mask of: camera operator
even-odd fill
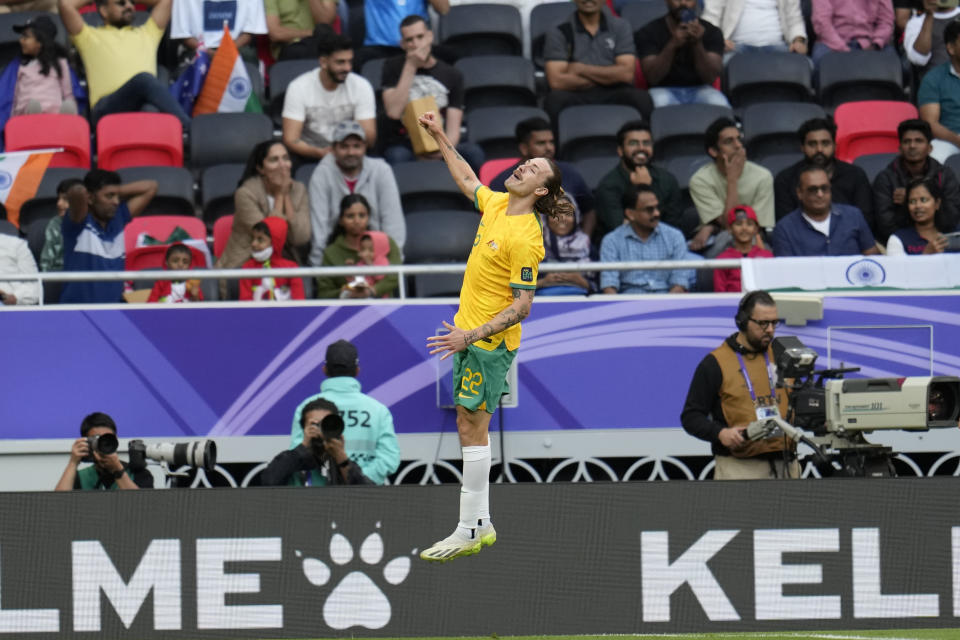
[[[301,424],[303,431],[303,442],[292,449],[279,453],[261,474],[261,484],[267,486],[293,485],[298,486],[353,485],[375,484],[363,472],[359,465],[348,458],[343,437],[343,421],[335,404],[322,397],[308,402],[301,414]]]
[[[87,415],[82,421],[80,430],[82,437],[76,440],[71,448],[70,459],[54,490],[67,491],[76,489],[87,490],[111,490],[115,489],[134,490],[141,488],[153,488],[154,482],[152,474],[145,469],[134,471],[128,468],[127,464],[120,460],[116,452],[103,454],[96,450],[91,451],[90,440],[108,434],[116,438],[117,430],[114,420],[106,413],[97,412]],[[92,465],[78,470],[79,462],[92,461]]]
[[[784,436],[772,437],[751,442],[745,440],[743,432],[750,422],[776,416],[786,418],[788,405],[786,391],[775,387],[776,374],[772,365],[770,347],[779,319],[775,302],[767,291],[758,290],[746,294],[740,301],[735,319],[738,332],[730,336],[700,362],[693,376],[681,417],[683,428],[692,435],[710,443],[715,459],[714,479],[799,478],[800,466],[797,460],[795,443]]]

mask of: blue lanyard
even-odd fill
[[[741,372],[743,376],[752,401],[756,404],[757,398],[755,393],[753,384],[747,372],[746,365],[741,355],[737,350],[736,354],[741,367]],[[770,397],[776,405],[777,400],[775,393],[775,382],[770,372],[770,363],[766,351],[764,357],[768,379],[770,384]]]

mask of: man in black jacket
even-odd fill
[[[267,486],[291,485],[296,486],[355,485],[375,484],[361,472],[359,465],[349,459],[344,448],[343,431],[343,421],[335,404],[323,398],[318,398],[305,405],[301,414],[301,423],[304,433],[303,442],[292,449],[279,453],[261,474],[261,484]]]
[[[948,227],[954,229],[960,222],[960,184],[952,171],[931,156],[933,135],[929,123],[919,119],[910,119],[899,123],[898,134],[900,142],[900,154],[874,179],[873,190],[875,204],[876,240],[884,244],[895,230],[911,225],[911,221],[906,202],[906,185],[914,177],[928,177],[936,181],[942,191],[941,212]]]
[[[823,168],[827,173],[831,184],[832,202],[851,205],[860,209],[874,233],[876,233],[873,210],[874,206],[870,183],[863,169],[855,165],[835,159],[835,146],[836,128],[832,121],[822,118],[814,118],[803,123],[797,131],[804,159],[784,169],[776,175],[774,184],[775,200],[775,215],[777,221],[798,208],[800,204],[797,195],[797,186],[800,173],[805,166],[811,165]]]

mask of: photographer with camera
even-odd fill
[[[774,436],[752,441],[745,440],[744,430],[751,422],[776,417],[786,418],[788,405],[787,392],[775,385],[776,376],[770,347],[779,319],[775,302],[767,291],[757,290],[746,294],[740,301],[735,319],[738,330],[704,358],[695,371],[681,416],[682,427],[690,434],[710,443],[715,459],[714,480],[737,479],[798,478],[801,473],[796,454],[796,443],[785,436]]]
[[[55,489],[56,491],[83,490],[111,490],[116,489],[135,490],[141,488],[153,488],[154,482],[152,474],[144,468],[133,471],[117,455],[118,442],[116,425],[113,419],[105,413],[96,412],[86,416],[81,423],[81,438],[77,439],[71,448],[70,459]],[[78,470],[79,462],[93,462],[93,464]]]
[[[388,407],[361,391],[361,384],[357,377],[360,369],[357,349],[351,342],[342,339],[332,343],[327,348],[322,370],[327,377],[320,385],[320,392],[305,399],[296,409],[291,429],[291,446],[295,447],[303,441],[304,437],[302,414],[308,404],[317,399],[322,398],[334,403],[345,423],[345,447],[347,456],[359,465],[365,476],[375,484],[382,485],[390,474],[396,471],[400,462],[400,453],[391,413]]]
[[[294,448],[277,454],[261,475],[261,484],[265,486],[282,486],[369,485],[375,483],[365,475],[359,466],[347,456],[343,435],[344,423],[335,404],[323,398],[318,398],[306,403],[301,413],[301,426],[303,430],[303,442]]]

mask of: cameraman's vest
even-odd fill
[[[101,484],[96,465],[91,465],[77,471],[75,487],[84,490],[104,489],[111,490],[119,489],[116,481],[111,479],[111,484],[108,486]],[[133,480],[133,474],[125,469],[128,476]]]
[[[745,425],[756,420],[756,408],[748,390],[737,353],[725,342],[712,352],[721,369],[722,382],[719,394],[722,412],[728,426]],[[751,353],[741,354],[756,395],[761,401],[770,399],[770,379],[767,369],[767,361],[761,354]],[[793,451],[797,445],[786,437],[780,436],[748,443],[744,448],[729,452],[735,457],[744,458],[754,457],[762,454],[781,451],[787,448]],[[775,389],[778,410],[781,418],[786,418],[788,406],[786,391],[782,389]]]

